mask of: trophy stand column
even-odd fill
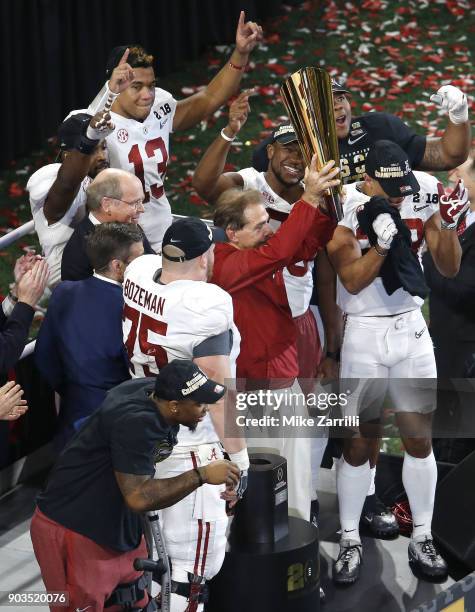
[[[231,524],[226,555],[221,571],[210,583],[210,594],[209,601],[205,608],[205,612],[316,612],[320,611],[319,584],[320,565],[319,561],[318,529],[308,522],[298,518],[288,517],[287,488],[287,468],[285,459],[275,454],[256,453],[250,455],[250,465],[248,487],[245,497],[237,504],[235,515]]]

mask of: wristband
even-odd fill
[[[18,301],[18,296],[15,295],[10,291],[8,295],[8,296],[13,302],[17,303]]]
[[[388,252],[389,251],[384,252],[384,253],[379,251],[377,245],[373,245],[373,249],[374,248],[376,253],[381,257],[386,257]]]
[[[229,62],[229,66],[234,69],[239,71],[243,71],[246,67],[248,65],[246,64],[242,66],[237,65],[230,61]]]
[[[228,142],[232,142],[235,140],[236,136],[232,137],[232,138],[228,136],[224,133],[224,128],[223,128],[220,133],[222,138]]]
[[[230,460],[237,464],[237,465],[241,471],[248,470],[250,466],[249,458],[247,448],[245,448],[235,453],[229,454]]]
[[[83,135],[80,140],[78,146],[76,147],[79,152],[86,155],[91,155],[98,144],[100,140],[93,140],[89,139],[86,135]]]
[[[340,361],[340,353],[341,353],[340,349],[339,349],[335,351],[331,351],[327,350],[326,355],[327,358],[330,358],[336,361]]]
[[[111,104],[111,105],[120,94],[121,93],[116,93],[111,91],[109,87],[109,80],[106,85],[106,91],[105,95],[107,95],[106,104],[109,103],[110,100]]]
[[[198,476],[199,482],[199,486],[202,486],[204,483],[204,481],[198,468],[194,468],[193,470]]]

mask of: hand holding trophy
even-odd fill
[[[316,164],[317,170],[321,170],[329,161],[334,160],[336,165],[339,166],[339,154],[335,123],[331,77],[327,72],[318,68],[308,67],[300,70],[291,75],[284,83],[281,89],[281,95],[299,142],[306,164],[309,168],[313,155],[316,155]],[[341,201],[341,184],[328,189],[324,197],[327,210],[338,222],[343,216]]]

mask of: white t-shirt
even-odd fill
[[[312,275],[314,260],[298,262],[283,270],[283,275],[289,304],[293,317],[297,317],[303,314],[308,310],[313,290],[313,279]],[[259,172],[253,168],[246,168],[239,171],[244,181],[244,189],[254,189],[259,190],[264,199],[266,207],[286,215],[290,213],[292,205],[275,193],[271,188],[266,181],[264,172]],[[273,230],[277,230],[282,222],[271,218],[269,222]]]
[[[239,333],[233,322],[233,308],[231,296],[226,292],[214,284],[189,280],[181,280],[166,284],[161,284],[153,279],[162,264],[160,255],[143,255],[133,261],[126,269],[123,287],[125,304],[123,330],[125,343],[133,369],[132,376],[139,377],[158,374],[160,368],[173,359],[193,359],[195,348],[207,339],[232,330],[233,345],[230,356],[231,374],[235,378],[236,362],[239,351],[240,338]],[[178,438],[180,445],[192,446],[219,441],[208,414],[193,433],[181,426]]]
[[[26,187],[29,192],[29,198],[34,224],[42,249],[50,270],[48,285],[51,288],[61,281],[61,261],[64,248],[75,228],[85,215],[86,207],[86,190],[91,181],[89,177],[84,178],[73,202],[63,217],[53,224],[49,225],[44,214],[43,207],[48,194],[57,177],[61,163],[53,163],[45,166],[36,171],[30,178]]]
[[[337,303],[346,314],[367,316],[397,314],[418,308],[424,303],[421,298],[411,295],[402,288],[397,289],[392,295],[388,295],[383,285],[381,277],[377,277],[370,285],[355,295],[350,294],[339,280],[337,280]],[[409,228],[411,232],[412,248],[419,254],[424,242],[424,224],[439,210],[438,201],[437,179],[427,173],[415,171],[414,173],[420,185],[420,192],[406,197],[401,204],[399,209],[401,217]],[[364,205],[370,198],[358,190],[358,183],[353,183],[346,186],[346,197],[344,205],[344,217],[338,224],[350,229],[355,235],[362,250],[370,249],[368,238],[360,230],[356,214],[360,206]]]
[[[159,251],[164,233],[172,221],[171,208],[164,190],[164,182],[169,156],[169,138],[172,128],[177,102],[170,93],[160,88],[155,88],[155,101],[149,114],[143,122],[126,118],[111,111],[111,117],[116,129],[106,139],[111,167],[126,170],[134,174],[141,180],[145,194],[145,211],[140,218],[140,224],[155,251]],[[101,106],[104,99],[105,86],[89,107],[88,112],[94,115]]]

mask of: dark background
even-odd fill
[[[3,80],[3,91],[0,97],[0,110],[4,132],[0,152],[0,166],[5,167],[11,159],[27,153],[40,145],[44,139],[56,133],[57,127],[70,110],[87,106],[105,81],[105,66],[110,50],[115,46],[139,42],[157,59],[157,76],[164,76],[201,54],[207,45],[233,43],[240,9],[246,10],[246,19],[261,21],[278,13],[282,0],[0,0],[0,18],[1,72]],[[207,73],[203,78],[203,83],[209,79]]]

